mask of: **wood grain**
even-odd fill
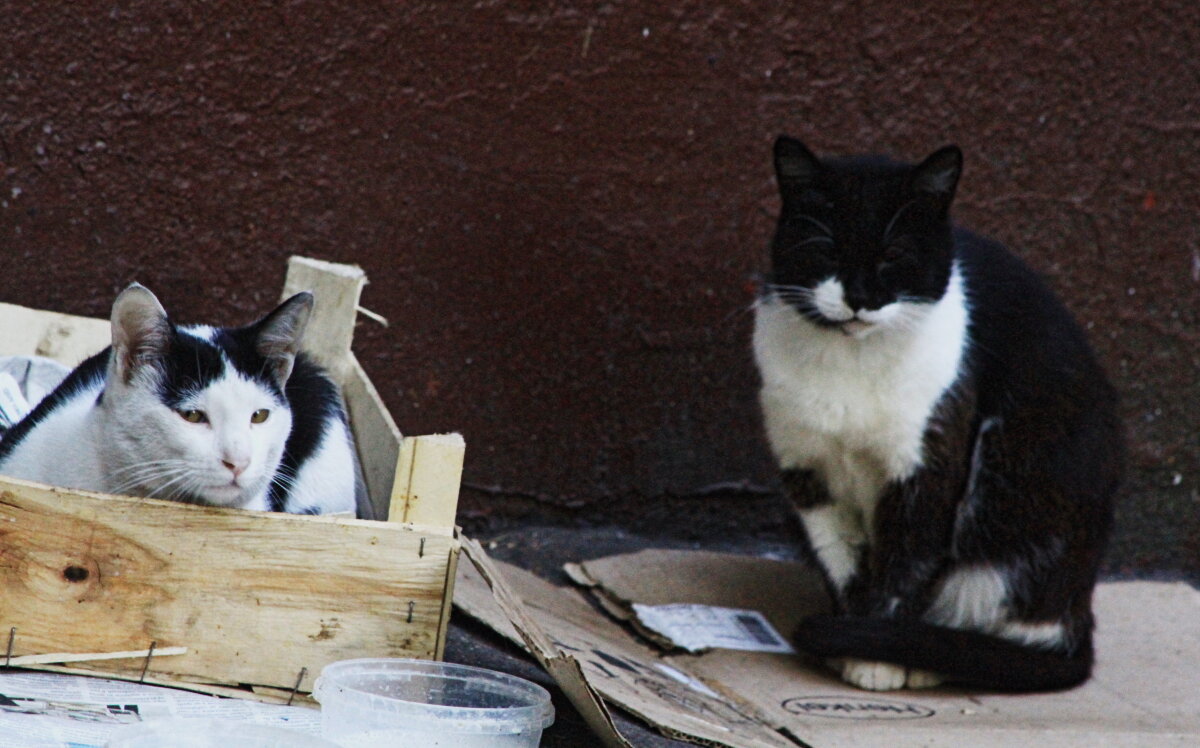
[[[402,436],[374,386],[351,353],[347,380],[343,383],[343,391],[354,433],[357,450],[374,518],[386,518],[389,514],[389,507],[394,490],[398,458]]]
[[[395,483],[390,503],[389,520],[443,527],[450,527],[454,525],[466,444],[460,434],[452,433],[405,438],[402,442],[395,473]]]
[[[454,538],[399,524],[216,509],[149,500],[65,492],[29,482],[0,478],[0,630],[17,625],[13,655],[61,651],[96,652],[146,649],[153,640],[159,647],[187,646],[188,654],[153,660],[151,670],[198,681],[257,684],[291,689],[302,666],[308,668],[310,682],[324,665],[339,659],[368,656],[433,658],[438,651],[446,573],[459,544]],[[140,671],[142,659],[106,662],[103,670]]]
[[[0,355],[37,355],[53,359],[69,367],[74,367],[111,343],[111,330],[109,321],[48,312],[9,304],[0,304]]]
[[[349,372],[351,347],[361,291],[367,281],[364,272],[356,266],[331,263],[304,257],[292,256],[289,261],[282,297],[285,299],[300,291],[313,292],[315,304],[302,343],[303,349],[334,374],[335,381],[344,384]]]

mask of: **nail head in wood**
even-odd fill
[[[148,650],[139,679],[139,682],[143,682],[147,674],[157,643],[156,641],[152,641]]]
[[[286,705],[291,706],[298,690],[307,672],[307,667],[302,667],[287,701]]]

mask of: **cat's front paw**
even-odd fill
[[[931,688],[941,685],[944,681],[941,675],[930,671],[906,668],[888,663],[851,659],[828,659],[825,664],[839,672],[844,681],[863,689],[876,691],[893,690],[904,688],[914,689]]]
[[[906,668],[888,663],[847,658],[842,663],[841,677],[844,681],[862,689],[876,691],[883,691],[900,689],[906,685],[908,672]]]

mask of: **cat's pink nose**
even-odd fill
[[[235,479],[248,467],[248,460],[242,460],[232,461],[227,459],[222,461],[222,464],[229,470],[231,471]]]

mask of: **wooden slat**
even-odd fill
[[[438,653],[446,574],[459,545],[453,537],[398,524],[217,509],[157,501],[76,493],[0,477],[0,632],[17,625],[14,654],[60,651],[95,652],[145,649],[152,640],[162,647],[187,646],[188,654],[153,660],[150,671],[196,681],[246,683],[291,689],[302,666],[315,675],[328,662],[366,656],[433,658]],[[109,661],[103,670],[139,672],[143,661]]]
[[[143,679],[139,673],[118,673],[85,669],[77,667],[49,665],[31,665],[27,669],[71,675],[95,676],[100,675],[107,678],[177,688],[203,694],[254,701],[272,704],[287,704],[290,698],[293,706],[319,708],[319,704],[301,691],[297,691],[294,696],[289,689],[274,689],[266,687],[255,687],[251,689],[188,681],[166,674],[148,674]]]
[[[47,312],[9,304],[0,304],[0,355],[37,355],[53,359],[69,367],[73,367],[111,343],[111,330],[109,321]]]
[[[458,562],[461,554],[456,552],[449,557],[447,568],[447,575],[445,581],[445,593],[443,597],[441,617],[438,628],[437,639],[438,646],[434,659],[439,660],[443,659],[448,636],[448,630],[453,608],[453,596],[457,574]],[[460,528],[455,528],[455,539],[461,538]]]
[[[28,667],[39,665],[92,662],[116,659],[145,658],[186,654],[187,647],[170,647],[160,648],[156,647],[152,649],[118,652],[96,653],[54,653],[23,655],[8,657],[4,659],[4,667]]]
[[[429,526],[453,528],[455,520],[466,443],[459,433],[408,437],[403,439],[395,472],[396,478],[390,503],[389,520],[408,522]]]
[[[351,353],[349,374],[343,386],[343,390],[355,436],[359,458],[375,518],[387,518],[396,474],[397,461],[400,450],[401,434],[375,388]]]
[[[329,370],[339,384],[345,384],[351,367],[350,354],[359,299],[366,280],[364,272],[356,266],[331,263],[304,257],[293,256],[289,259],[283,294],[285,299],[300,291],[311,291],[315,298],[314,309],[302,342],[303,349]]]

